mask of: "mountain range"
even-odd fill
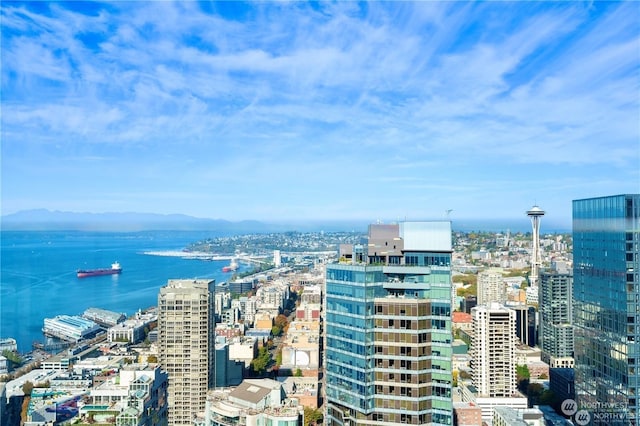
[[[244,234],[297,231],[302,232],[315,232],[324,231],[328,232],[345,231],[365,232],[370,222],[353,220],[349,221],[345,220],[305,221],[304,219],[282,223],[265,222],[254,220],[232,221],[221,219],[213,219],[201,218],[180,214],[126,213],[83,213],[34,209],[1,216],[0,227],[1,231],[86,231],[129,232],[159,230],[194,231],[215,231],[231,234]],[[530,220],[526,217],[508,220],[502,219],[486,220],[461,219],[452,221],[452,228],[457,231],[476,231],[481,230],[493,232],[531,232]],[[571,232],[571,225],[550,223],[544,220],[540,232],[563,233]]]
[[[4,231],[16,230],[25,231],[33,231],[48,230],[128,232],[150,230],[197,230],[231,232],[269,232],[273,226],[257,221],[243,221],[235,222],[219,219],[207,219],[178,214],[171,214],[167,215],[147,213],[84,213],[57,211],[52,211],[45,209],[34,209],[1,216],[0,228]]]
[[[213,219],[201,218],[180,214],[161,214],[128,212],[124,213],[84,213],[60,211],[52,211],[45,209],[34,209],[1,216],[0,221],[0,230],[5,231],[94,231],[117,232],[130,232],[156,230],[197,231],[214,231],[237,234],[244,233],[259,233],[297,231],[305,232],[324,231],[335,231],[366,230],[367,223],[330,221],[318,222],[310,222],[268,223],[254,220],[232,221],[221,219]]]

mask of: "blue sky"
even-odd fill
[[[2,215],[33,208],[79,212],[126,212],[181,213],[199,217],[275,221],[310,219],[379,220],[442,218],[450,208],[452,219],[526,218],[525,211],[536,203],[548,212],[545,220],[570,223],[571,199],[640,191],[640,3],[634,2],[312,2],[156,2],[61,2],[2,2]]]

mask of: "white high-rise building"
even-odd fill
[[[487,305],[493,302],[503,304],[506,302],[507,298],[506,285],[503,279],[503,276],[501,272],[495,269],[488,269],[478,273],[477,280],[477,295],[478,305]]]
[[[487,306],[477,306],[471,309],[473,334],[471,349],[471,362],[473,382],[479,396],[495,398],[508,398],[516,394],[517,386],[515,356],[516,345],[518,340],[516,334],[516,316],[514,311],[499,304],[493,303]]]
[[[168,397],[168,426],[192,426],[195,414],[205,411],[207,390],[214,387],[215,375],[214,365],[215,357],[215,321],[214,312],[215,300],[214,291],[215,281],[209,280],[169,280],[166,286],[160,289],[158,301],[159,358],[162,366],[169,376]]]
[[[273,257],[274,261],[274,265],[276,268],[281,266],[282,263],[281,254],[280,250],[274,250]]]

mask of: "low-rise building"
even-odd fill
[[[43,331],[45,335],[50,336],[71,342],[76,342],[80,340],[92,337],[101,331],[99,325],[92,321],[78,316],[60,315],[53,318],[44,318],[44,324]]]
[[[463,330],[467,332],[472,332],[472,317],[469,313],[457,311],[452,312],[452,327],[455,334],[457,330]]]
[[[455,403],[454,406],[454,424],[458,426],[482,426],[482,411],[479,406],[467,403]]]
[[[293,373],[299,369],[303,371],[304,374],[317,376],[317,370],[319,365],[320,323],[318,320],[297,320],[290,323],[288,327],[287,334],[284,339],[282,350],[282,363],[280,367],[281,371],[289,371]],[[314,374],[310,370],[316,371]]]
[[[301,297],[301,303],[320,304],[322,303],[322,293],[321,286],[317,285],[307,285],[303,287],[303,291]]]
[[[312,320],[319,321],[320,318],[321,306],[319,303],[301,303],[299,307],[296,310],[296,320],[307,321]]]
[[[258,288],[256,295],[258,305],[260,309],[278,309],[283,308],[284,304],[285,296],[285,292],[282,286],[274,285],[269,285]]]
[[[72,367],[74,372],[78,374],[83,371],[106,372],[117,372],[125,362],[125,356],[114,356],[110,355],[106,356],[90,357],[75,361]]]
[[[78,415],[78,405],[87,392],[71,392],[59,390],[52,388],[34,388],[31,393],[28,406],[27,405],[25,426],[43,426],[59,424],[70,420]]]
[[[1,355],[0,356],[0,374],[7,374],[9,371],[9,362],[7,358]]]
[[[235,389],[223,389],[210,392],[208,396],[204,417],[195,423],[201,426],[267,425],[274,426],[295,426],[303,424],[304,414],[303,407],[294,399],[288,399],[280,383],[270,379],[248,379]]]
[[[254,329],[263,330],[267,330],[271,331],[273,324],[273,320],[275,317],[272,313],[265,311],[259,311],[255,316]]]
[[[215,351],[216,351],[215,358],[215,387],[227,387],[239,385],[242,381],[244,375],[245,363],[244,359],[243,361],[229,359],[229,345],[225,337],[216,336]]]
[[[289,323],[287,331],[287,336],[293,336],[308,335],[312,336],[319,337],[320,333],[320,324],[319,320],[315,319],[307,320],[297,320],[297,319]]]
[[[546,405],[542,405],[537,407],[543,413],[546,424],[546,426],[574,426],[574,423],[555,412],[555,410],[550,406]]]
[[[298,369],[307,370],[317,370],[319,363],[319,338],[314,335],[309,334],[305,335],[290,336],[287,340],[282,348],[282,362],[280,370],[287,370],[294,371]]]
[[[233,339],[235,337],[239,337],[244,335],[245,328],[243,324],[235,323],[236,324],[220,323],[216,324],[215,333],[217,337],[223,337],[229,340]]]
[[[538,347],[534,348],[523,344],[517,344],[515,351],[515,365],[527,365],[536,363],[541,361],[541,351]]]
[[[544,417],[543,412],[536,408],[516,409],[504,406],[505,407],[495,407],[492,423],[492,426],[545,426],[546,424]]]
[[[528,402],[527,397],[516,391],[511,396],[497,397],[484,396],[478,393],[478,390],[470,383],[461,381],[459,384],[459,388],[461,392],[461,397],[462,401],[478,406],[481,408],[483,422],[491,424],[493,417],[494,409],[497,407],[509,407],[519,409],[526,409],[528,406]]]
[[[17,350],[17,342],[15,339],[11,338],[4,338],[0,339],[0,353],[4,352],[5,351],[16,352]]]
[[[76,374],[68,372],[64,372],[49,381],[51,388],[60,391],[66,391],[70,392],[77,391],[88,391],[92,384],[92,380],[90,374]]]
[[[60,374],[58,371],[46,371],[42,369],[36,369],[38,370],[33,370],[26,374],[6,383],[5,391],[7,400],[15,396],[24,396],[23,385],[28,382],[38,386],[45,384]]]
[[[550,370],[549,365],[541,361],[536,361],[526,365],[530,374],[531,380],[540,379],[549,379],[549,372]]]
[[[135,425],[167,425],[167,399],[168,375],[157,364],[132,364],[124,366],[107,380],[90,390],[88,397],[89,403],[79,406],[79,415],[82,421],[98,421],[103,424],[114,424],[118,426]]]
[[[126,320],[126,315],[119,313],[98,308],[91,307],[85,310],[82,316],[83,317],[100,325],[104,327],[112,327]]]
[[[311,377],[301,377],[290,376],[286,377],[282,377],[278,379],[282,385],[285,392],[288,398],[299,400],[298,401],[300,405],[314,409],[318,408],[319,384],[317,376]]]
[[[242,278],[234,280],[228,283],[226,287],[230,293],[236,293],[241,294],[246,293],[251,290],[254,289],[257,284],[257,280],[249,278]]]
[[[241,338],[235,338],[229,342],[228,347],[229,360],[244,362],[245,368],[249,368],[252,360],[258,355],[258,346],[256,338],[246,337]]]
[[[151,324],[157,321],[157,315],[153,314],[143,314],[142,312],[138,312],[134,317],[125,320],[111,327],[107,330],[108,342],[127,342],[132,344],[136,344],[141,342],[145,339],[147,330],[149,331]]]

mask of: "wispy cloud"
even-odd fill
[[[317,3],[285,2],[235,3],[158,2],[4,4],[2,10],[2,114],[3,210],[59,205],[67,197],[70,208],[81,204],[67,188],[72,181],[78,193],[118,186],[122,209],[190,213],[203,217],[221,198],[227,202],[218,216],[238,218],[363,215],[369,207],[383,210],[370,216],[396,215],[401,210],[442,212],[428,198],[471,216],[478,210],[464,206],[471,196],[487,205],[506,190],[515,204],[505,216],[527,208],[532,190],[540,204],[593,195],[589,191],[638,192],[640,152],[639,105],[640,26],[637,3],[583,3],[425,2]],[[56,172],[43,184],[49,164],[76,164],[76,168]],[[375,207],[380,193],[407,207]],[[22,163],[27,154],[43,168],[38,172]],[[348,188],[358,191],[325,205]],[[162,187],[169,200],[150,195]],[[581,180],[601,182],[593,186],[580,186]],[[97,161],[110,172],[91,169]],[[535,184],[544,174],[546,187]],[[104,179],[77,179],[86,174]],[[134,183],[128,196],[126,178]],[[183,206],[180,200],[199,200]]]

